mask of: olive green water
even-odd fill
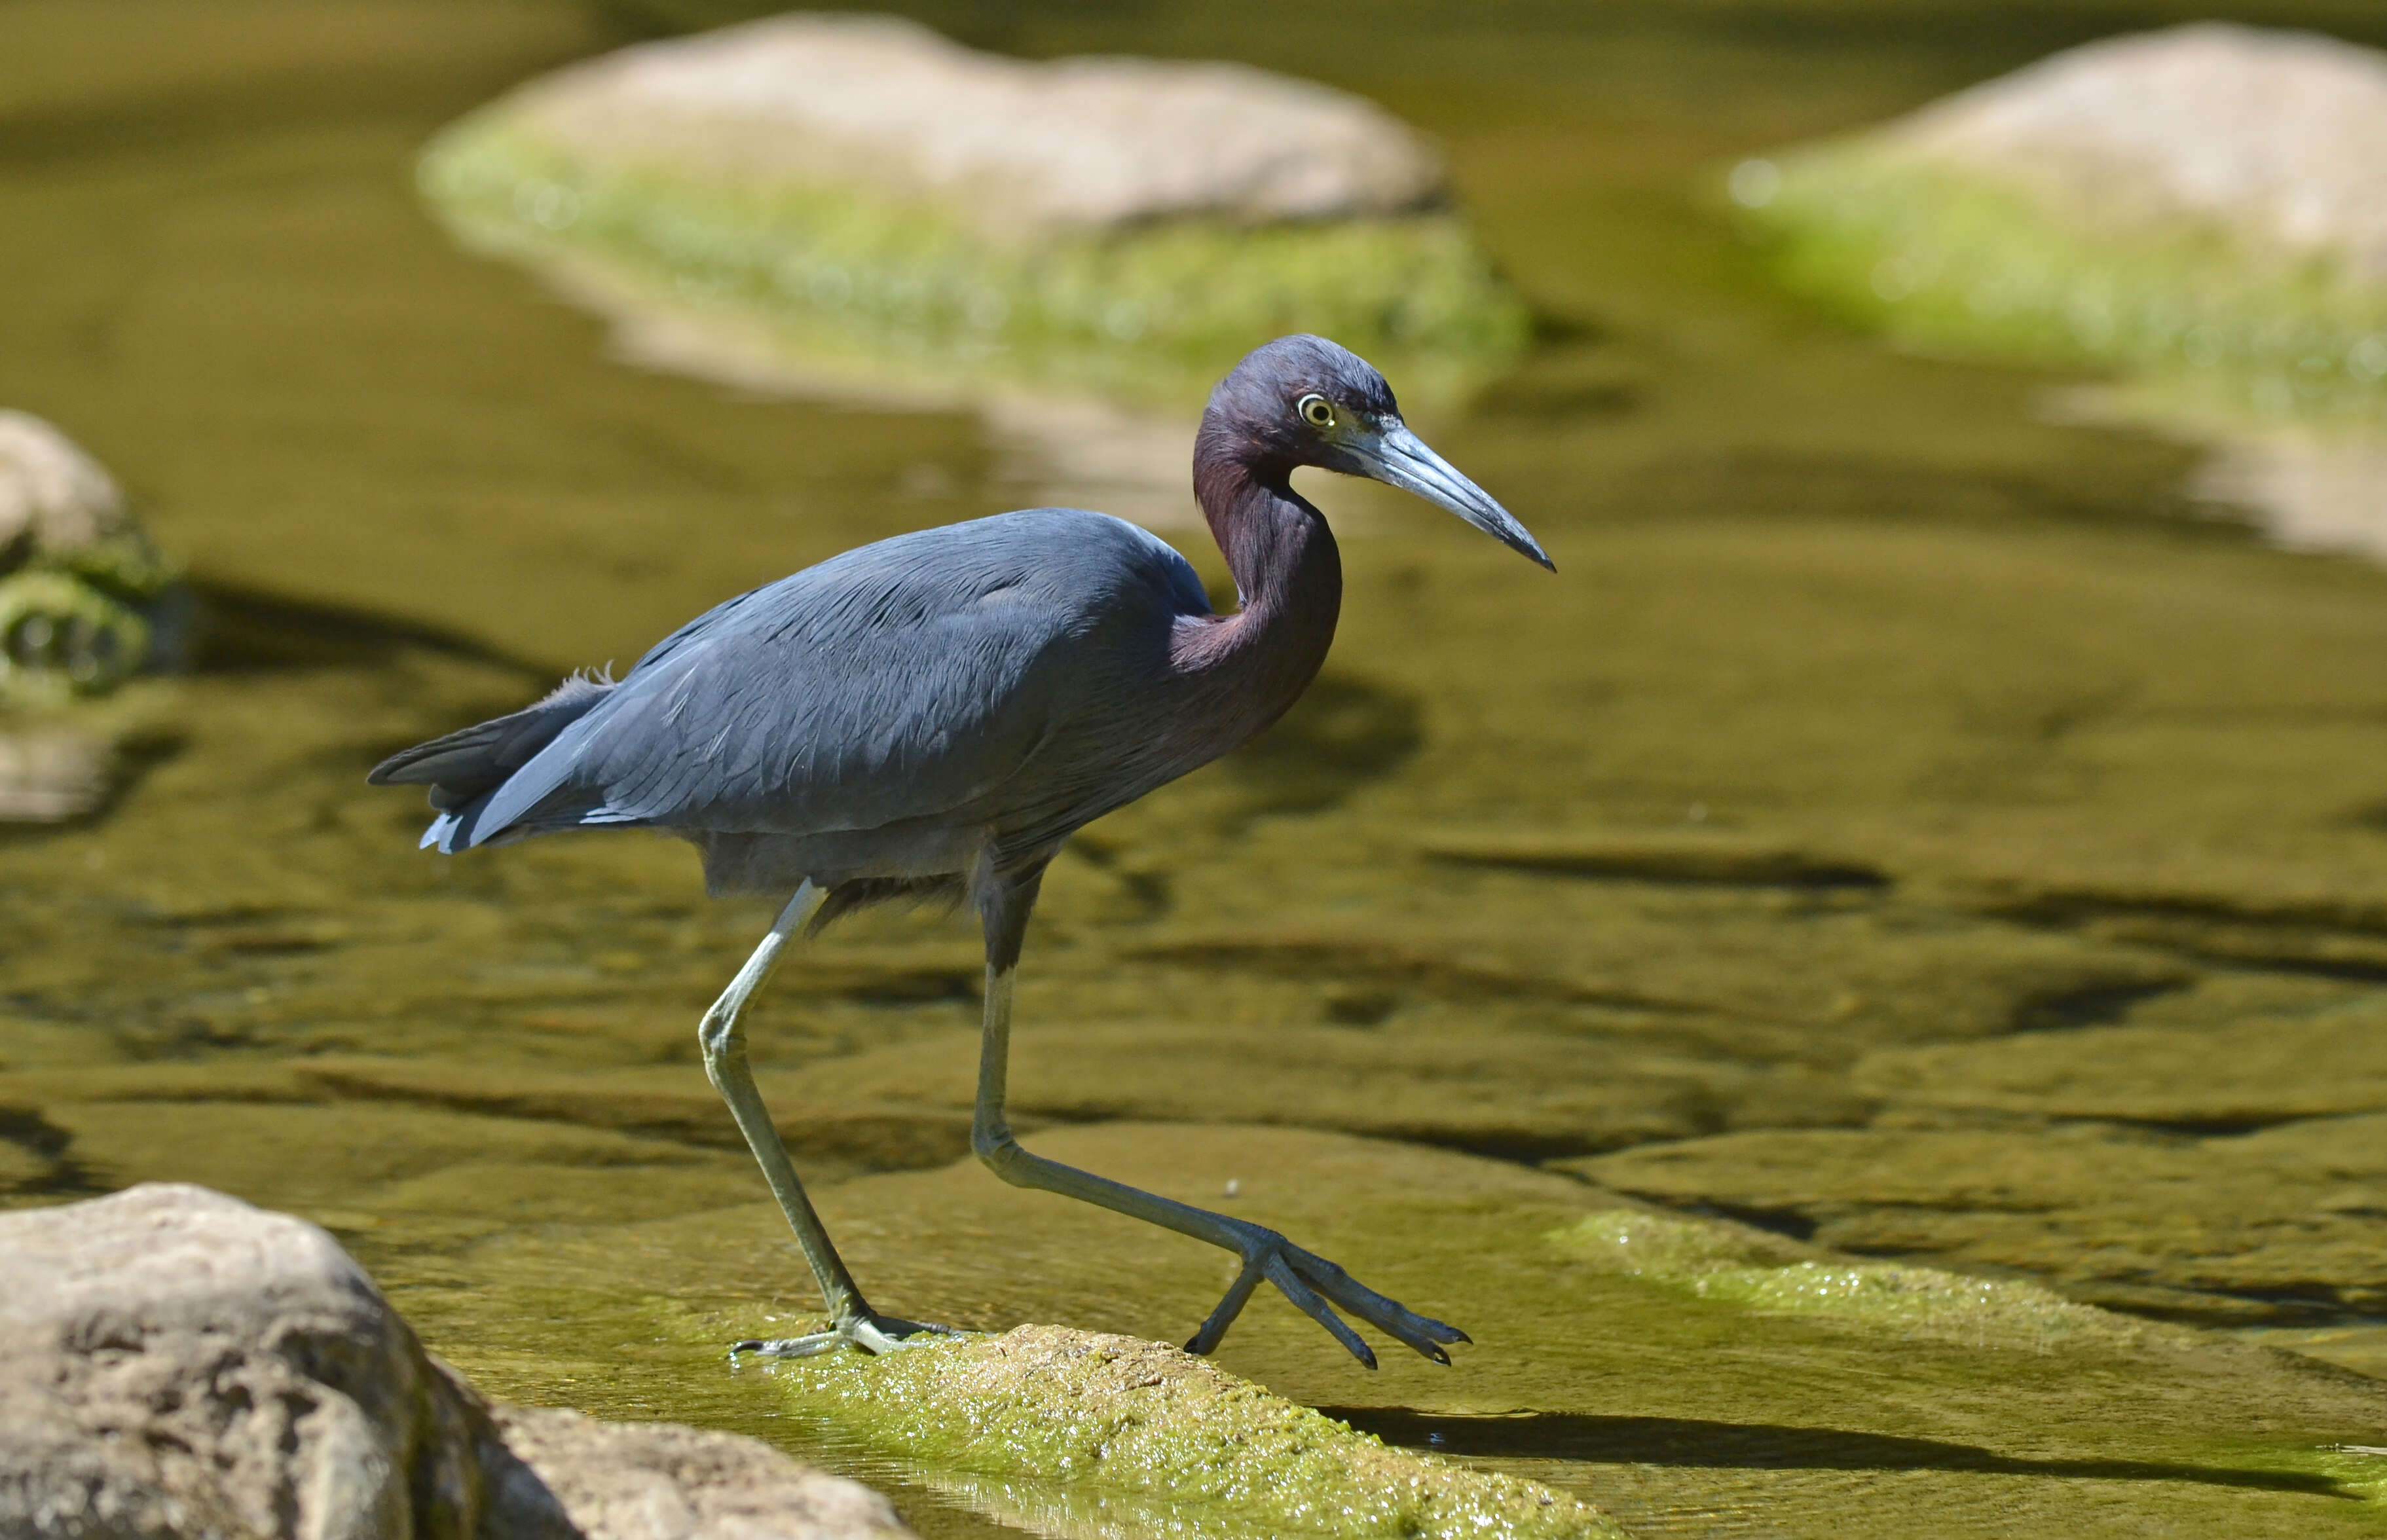
[[[988,45],[1241,56],[1364,89],[1444,138],[1486,243],[1549,322],[1532,361],[1465,413],[1419,425],[1545,538],[1556,580],[1428,509],[1361,489],[1342,499],[1348,600],[1328,677],[1270,739],[1091,829],[1055,866],[1029,947],[1014,1082],[1023,1130],[1056,1155],[1273,1222],[1478,1339],[1451,1371],[1404,1360],[1370,1378],[1279,1300],[1257,1302],[1220,1361],[1363,1427],[1578,1491],[1643,1534],[2311,1535],[2375,1530],[2387,1445],[2387,1384],[2246,1344],[2250,1334],[2387,1372],[2387,572],[2275,551],[2181,500],[2185,450],[2035,418],[2042,379],[1904,359],[1775,297],[1703,191],[1705,168],[1887,113],[2107,27],[2177,19],[2170,6],[1782,4],[1372,9],[1034,6],[923,14]],[[716,1346],[811,1309],[805,1280],[694,1060],[693,1022],[769,918],[764,905],[705,903],[687,851],[643,836],[551,841],[448,862],[414,851],[423,810],[360,779],[384,751],[522,701],[570,665],[629,658],[689,612],[860,540],[1017,503],[974,418],[754,399],[609,362],[601,329],[517,272],[453,252],[411,199],[409,158],[434,129],[529,71],[722,6],[438,0],[0,0],[0,402],[53,417],[116,470],[206,601],[199,672],[142,688],[167,743],[104,820],[0,837],[0,1192],[38,1204],[158,1177],[199,1180],[332,1225],[441,1351],[498,1395],[750,1430],[886,1482],[928,1533],[1146,1533],[1046,1493],[889,1464],[767,1370],[725,1370]],[[966,925],[879,915],[799,955],[752,1018],[764,1084],[857,1270],[883,1307],[982,1327],[1036,1319],[1181,1339],[1225,1281],[1221,1257],[991,1180],[964,1156],[978,958]],[[1620,1270],[1565,1241],[1627,1194],[1868,1256],[2041,1281],[2071,1298],[2237,1334],[2017,1334],[1994,1319],[1801,1309],[1778,1288]],[[2387,42],[2368,6],[2241,7]]]

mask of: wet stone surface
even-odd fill
[[[1221,1366],[1380,1436],[1547,1483],[1648,1532],[2324,1534],[2372,1523],[2383,1411],[2377,1384],[2263,1343],[2381,1370],[2377,1019],[2387,973],[2387,574],[2173,518],[2192,457],[2165,443],[2034,418],[2031,380],[1898,357],[1789,309],[1722,223],[1687,213],[1681,190],[1718,161],[1888,114],[2015,59],[1842,32],[1800,72],[1709,33],[1443,33],[1451,12],[1387,12],[1381,60],[1336,76],[1439,135],[1487,241],[1554,327],[1482,409],[1419,425],[1551,545],[1556,581],[1427,511],[1358,490],[1335,507],[1348,576],[1341,638],[1320,694],[1268,742],[1091,828],[1053,867],[1021,978],[1016,1096],[1030,1146],[1269,1222],[1478,1340],[1453,1370],[1394,1360],[1370,1379],[1281,1301],[1256,1302]],[[551,841],[443,863],[414,850],[424,811],[360,779],[390,750],[532,698],[572,665],[624,659],[719,598],[865,539],[1022,501],[974,417],[741,396],[611,363],[598,324],[448,246],[414,206],[403,169],[430,133],[518,78],[627,40],[595,10],[382,0],[221,10],[87,0],[0,10],[0,395],[76,424],[191,569],[205,619],[173,744],[100,821],[0,838],[0,1202],[41,1205],[158,1178],[200,1180],[331,1226],[444,1355],[512,1398],[750,1432],[887,1484],[926,1534],[1133,1533],[1021,1481],[908,1465],[807,1412],[789,1372],[725,1367],[726,1342],[802,1323],[816,1303],[695,1059],[694,1021],[769,922],[768,905],[705,903],[686,849],[640,835]],[[881,913],[795,954],[751,1016],[761,1083],[876,1303],[980,1329],[1039,1321],[1181,1341],[1226,1284],[1224,1256],[1000,1184],[964,1160],[979,959],[967,924]],[[1639,1203],[1770,1226],[1756,1252],[1660,1278],[1584,1252],[1584,1221]],[[1970,1321],[1933,1269],[2047,1289],[2014,1310],[2127,1306],[2122,1326],[2047,1343],[1899,1321],[1906,1304]],[[1185,48],[1314,73],[1340,56],[1320,18],[1186,15]],[[1134,27],[1075,11],[988,42],[1045,53],[1154,47]],[[174,101],[189,133],[144,126]]]

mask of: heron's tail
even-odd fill
[[[615,688],[612,679],[577,674],[532,707],[454,732],[394,754],[371,770],[366,779],[373,785],[415,784],[429,786],[431,804],[438,813],[423,843],[449,851],[461,813],[499,788],[575,721],[586,714]]]

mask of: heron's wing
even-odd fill
[[[729,602],[660,643],[608,696],[477,805],[461,809],[436,842],[449,849],[506,834],[589,824],[632,824],[730,831],[802,833],[876,828],[907,820],[982,814],[996,806],[1058,724],[1073,723],[1164,667],[1168,631],[1177,615],[1207,608],[1190,567],[1156,537],[1101,515],[1045,509],[928,531],[864,548]]]

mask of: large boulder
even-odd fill
[[[1038,63],[972,51],[897,17],[794,14],[674,42],[632,47],[555,73],[515,98],[516,123],[597,158],[643,161],[724,181],[840,187],[877,197],[944,201],[989,234],[1021,236],[1066,229],[1113,230],[1153,220],[1210,214],[1244,224],[1413,213],[1438,201],[1446,188],[1440,158],[1416,133],[1372,103],[1319,85],[1228,63],[1178,63],[1130,57],[1081,57]]]
[[[610,1427],[570,1413],[491,1408],[429,1356],[358,1265],[320,1228],[196,1187],[153,1183],[93,1202],[0,1216],[0,1537],[289,1537],[293,1540],[587,1539],[592,1540],[823,1540],[908,1534],[883,1499],[853,1483],[802,1468],[755,1441],[671,1427]]]
[[[2082,46],[1927,107],[1888,134],[1917,156],[1939,157],[2030,185],[2078,217],[2118,223],[2201,219],[2225,225],[2245,241],[2292,256],[2318,255],[2340,259],[2365,278],[2387,283],[2387,200],[2380,197],[2380,166],[2387,157],[2387,55],[2320,35],[2264,31],[2216,21]]]
[[[1732,178],[1733,196],[1779,239],[1787,275],[1924,344],[2042,362],[2096,362],[2158,373],[2272,416],[2349,410],[2375,415],[2387,401],[2387,200],[2380,196],[2379,166],[2387,156],[2387,54],[2318,35],[2206,22],[2088,44],[1958,94],[1868,133],[1741,164]]]
[[[1250,346],[1289,330],[1326,331],[1362,351],[1466,370],[1505,358],[1522,342],[1525,320],[1447,206],[1443,167],[1430,145],[1383,109],[1345,93],[1237,65],[1102,57],[1029,62],[974,52],[899,19],[793,14],[686,39],[642,44],[537,79],[448,130],[426,152],[421,182],[432,203],[474,244],[536,260],[577,294],[733,313],[784,354],[883,386],[948,376],[1099,385],[1156,405],[1185,406]]]

